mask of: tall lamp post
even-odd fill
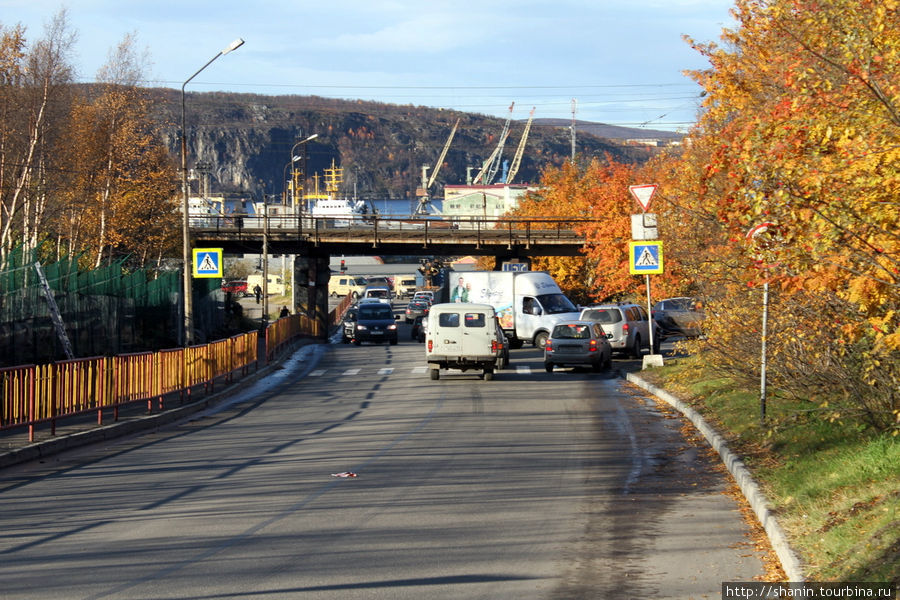
[[[318,137],[318,134],[313,134],[293,145],[291,152],[291,165],[302,158],[296,154],[297,148],[302,145]],[[294,211],[296,214],[297,198],[297,188],[298,184],[297,177],[297,169],[292,166],[292,191],[293,195],[292,200],[294,207]],[[301,204],[301,208],[300,212],[302,213],[304,207],[302,205],[303,193],[300,194]],[[306,166],[304,163],[302,167],[304,171],[304,178],[306,175]]]
[[[291,152],[291,160],[288,164],[292,171],[291,178],[292,198],[291,196],[292,210],[293,214],[297,217],[297,227],[298,233],[302,228],[302,220],[304,192],[301,188],[299,195],[299,211],[298,208],[298,180],[297,175],[298,171],[294,165],[298,161],[302,160],[301,168],[303,169],[304,183],[303,188],[305,188],[306,166],[305,158],[306,154],[306,146],[302,155],[296,155],[297,148],[318,137],[318,134],[313,134],[297,142],[293,146]],[[295,255],[291,255],[292,272],[291,283],[291,306],[292,312],[296,312],[296,292],[297,284],[296,280]],[[284,255],[282,258],[282,264],[284,267]],[[284,279],[284,272],[282,276]]]
[[[184,82],[181,88],[181,151],[182,173],[183,213],[182,233],[183,237],[183,274],[184,344],[185,348],[193,343],[193,315],[190,238],[189,225],[189,194],[187,174],[186,130],[185,107],[185,87],[189,82],[219,57],[240,47],[244,43],[244,39],[238,38],[211,59]]]

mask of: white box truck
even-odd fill
[[[495,308],[501,324],[513,348],[521,347],[524,342],[528,342],[539,348],[543,347],[555,324],[565,320],[577,320],[580,314],[577,308],[563,293],[550,275],[542,271],[451,271],[448,280],[450,302],[469,302],[490,304]]]

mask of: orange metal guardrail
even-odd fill
[[[154,399],[162,410],[165,397],[178,393],[182,399],[196,386],[203,385],[208,393],[218,378],[230,382],[237,370],[246,376],[251,365],[258,364],[258,332],[254,331],[226,339],[187,348],[121,355],[67,360],[44,365],[24,365],[0,369],[0,430],[28,427],[29,441],[34,441],[34,426],[50,422],[51,433],[55,434],[57,419],[97,411],[97,422],[102,425],[104,409],[112,409],[114,420],[118,419],[120,406],[146,400],[148,412],[152,412]],[[298,327],[285,333],[295,337],[305,331]]]

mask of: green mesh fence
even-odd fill
[[[0,264],[0,366],[49,362],[63,358],[62,347],[54,330],[46,297],[34,266],[40,263],[56,302],[76,356],[108,355],[173,347],[180,345],[182,321],[181,310],[181,272],[127,268],[123,259],[91,270],[80,266],[79,256],[53,261],[41,260],[41,248],[27,251],[18,246]],[[193,282],[195,321],[200,332],[213,332],[223,322],[222,297],[219,279],[200,279]]]

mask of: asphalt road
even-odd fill
[[[536,349],[514,350],[511,366],[486,383],[474,372],[451,372],[435,382],[428,379],[421,345],[411,341],[404,323],[399,346],[333,344],[304,347],[263,383],[188,421],[157,432],[75,450],[43,462],[28,463],[0,471],[0,598],[153,598],[342,598],[555,598],[719,598],[721,581],[747,581],[762,573],[761,558],[753,551],[735,502],[725,494],[725,477],[714,460],[682,437],[679,423],[612,373],[545,372]],[[334,477],[348,471],[358,477]]]

